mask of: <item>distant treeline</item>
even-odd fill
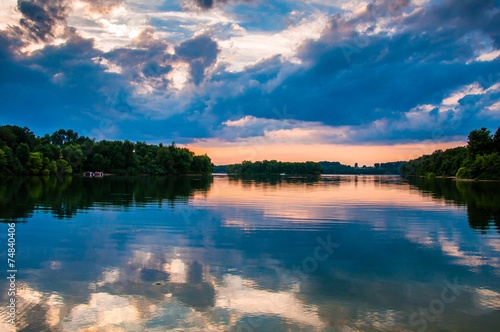
[[[365,166],[361,167],[345,165],[338,162],[320,162],[292,163],[272,161],[266,161],[252,163],[246,160],[241,164],[214,166],[214,173],[254,174],[277,174],[281,173],[290,174],[361,174],[373,175],[394,174],[399,174],[399,167],[406,162],[401,162],[378,163],[373,167],[369,167]]]
[[[213,165],[210,158],[206,155],[196,156],[189,149],[177,147],[173,142],[170,146],[156,145],[150,145],[143,142],[133,143],[129,141],[97,141],[88,137],[80,136],[75,131],[62,129],[55,132],[51,135],[37,136],[27,127],[22,128],[17,126],[0,126],[0,174],[7,175],[48,175],[53,174],[62,175],[87,171],[102,171],[108,173],[133,175],[138,174],[168,175],[193,174],[210,174],[213,170]]]
[[[500,180],[500,127],[496,132],[494,137],[490,131],[484,128],[471,131],[468,137],[468,143],[466,147],[459,147],[443,151],[439,149],[430,155],[425,155],[406,163],[401,167],[400,171],[403,176],[409,176],[413,175],[430,177],[441,176],[455,176],[461,179],[494,180]]]
[[[324,174],[353,174],[376,175],[390,175],[399,174],[399,169],[405,162],[401,161],[395,162],[381,163],[377,163],[372,167],[363,166],[358,168],[357,165],[354,167],[348,165],[344,165],[338,162],[328,162],[324,161],[319,163],[322,167]]]
[[[239,164],[230,165],[226,166],[226,172],[232,174],[239,174],[243,175],[254,174],[279,174],[283,173],[288,174],[322,174],[322,169],[320,164],[316,162],[279,162],[275,160],[268,161],[268,160],[254,162],[244,161]]]

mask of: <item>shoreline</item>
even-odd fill
[[[473,179],[462,179],[458,178],[455,176],[435,176],[437,177],[433,177],[433,179],[437,179],[435,178],[442,179],[450,179],[455,181],[470,182],[500,182],[500,180],[484,179],[477,179],[479,180]],[[418,176],[421,178],[428,178],[425,176]]]

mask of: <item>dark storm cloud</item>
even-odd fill
[[[36,40],[46,41],[49,38],[53,37],[53,30],[58,23],[65,20],[67,13],[67,7],[64,0],[19,0],[17,8],[22,16],[19,23],[20,28],[26,32],[27,32],[30,37]]]
[[[379,17],[390,16],[396,16],[400,15],[403,11],[411,6],[411,0],[380,0],[369,3],[366,8],[366,12],[359,16],[364,20],[369,19],[373,20]]]
[[[402,20],[402,25],[407,28],[416,31],[424,32],[433,34],[437,30],[447,29],[451,36],[459,37],[469,32],[478,31],[486,34],[495,42],[497,47],[500,46],[499,33],[500,33],[499,12],[499,2],[496,0],[446,0],[438,5],[432,5],[428,10],[419,12],[409,16]]]
[[[172,61],[172,55],[168,53],[169,44],[163,40],[158,39],[153,36],[153,31],[146,29],[135,39],[129,47],[118,48],[104,54],[105,58],[120,66],[122,70],[122,76],[126,79],[137,83],[152,78],[157,78],[158,80],[148,82],[159,89],[166,89],[170,82],[163,76],[172,70],[172,66],[168,63]]]
[[[370,132],[370,136],[352,137],[353,141],[417,139],[432,138],[431,132],[436,128],[427,125],[422,128],[407,128],[405,114],[417,106],[427,104],[438,104],[459,88],[479,81],[486,88],[500,81],[500,57],[493,61],[477,62],[473,60],[490,37],[494,41],[499,32],[495,19],[499,13],[496,1],[454,1],[448,0],[410,15],[401,15],[412,4],[407,1],[379,1],[372,4],[371,9],[372,15],[355,16],[347,19],[340,15],[333,15],[329,24],[319,40],[306,42],[300,47],[299,55],[307,67],[298,69],[270,93],[261,87],[274,80],[287,64],[285,60],[278,66],[273,62],[265,62],[257,74],[254,68],[247,68],[246,72],[235,75],[217,73],[212,78],[216,80],[232,80],[231,84],[226,85],[227,95],[231,95],[231,88],[255,80],[261,84],[257,88],[249,87],[244,94],[239,94],[235,97],[222,98],[212,111],[233,120],[249,115],[264,118],[277,118],[307,121],[319,121],[330,126],[368,126],[376,121],[388,122],[387,132]],[[456,112],[467,114],[467,121],[457,121],[450,118],[440,123],[436,120],[434,124],[443,126],[443,135],[463,135],[476,127],[485,125],[484,121],[489,121],[495,126],[500,125],[500,120],[486,119],[480,115],[481,109],[470,104],[456,106]],[[389,7],[391,12],[392,21],[387,24],[395,29],[393,33],[383,32],[375,33],[376,15],[387,15]],[[367,31],[371,34],[359,33],[356,27],[361,24],[368,25]],[[277,116],[273,110],[287,108],[287,113]],[[486,96],[475,96],[479,101]],[[228,114],[228,110],[233,110],[236,114]],[[478,102],[485,108],[486,102]]]
[[[190,64],[190,72],[191,78],[194,84],[197,85],[203,81],[205,73],[205,69],[214,64],[220,51],[216,42],[208,35],[201,35],[185,41],[178,45],[175,49],[176,56]]]
[[[119,75],[106,72],[106,68],[93,60],[101,56],[101,52],[95,49],[92,40],[83,38],[72,29],[68,29],[66,42],[58,45],[48,45],[41,49],[34,52],[28,56],[19,56],[16,48],[3,46],[15,45],[16,41],[11,40],[5,31],[0,33],[0,43],[2,47],[0,66],[0,98],[2,102],[0,109],[0,122],[31,126],[32,129],[44,128],[40,134],[61,128],[74,128],[81,133],[90,134],[93,129],[100,126],[100,121],[111,113],[131,111],[131,107],[122,107],[127,98],[122,98],[122,104],[117,104],[118,96],[123,95],[127,96],[130,92],[129,83],[123,80]]]
[[[205,69],[216,61],[218,51],[217,44],[208,37],[193,38],[180,45],[180,56],[168,53],[170,45],[163,40],[154,37],[154,30],[146,29],[126,47],[104,52],[96,48],[93,40],[81,37],[75,29],[67,26],[65,21],[66,9],[62,1],[39,1],[33,2],[20,2],[19,7],[23,17],[18,24],[0,32],[0,101],[0,122],[22,125],[28,125],[40,134],[61,128],[73,128],[83,134],[101,138],[130,138],[145,139],[146,135],[156,138],[166,137],[166,141],[191,135],[193,130],[203,135],[206,130],[188,120],[189,109],[184,115],[171,118],[168,122],[158,121],[158,126],[152,126],[146,115],[150,113],[141,100],[134,97],[136,86],[149,86],[155,90],[149,98],[165,98],[170,83],[165,76],[172,70],[172,63],[180,61],[190,63],[194,82],[203,79]],[[50,41],[58,24],[64,28],[57,37],[66,39],[58,45],[47,44],[42,48],[30,53],[20,53],[19,49],[29,44],[30,40]],[[108,70],[115,65],[119,66],[119,73]],[[99,2],[86,1],[96,7]],[[135,137],[128,137],[127,133],[132,133]],[[109,8],[117,2],[110,2]],[[198,52],[190,48],[199,48]]]
[[[217,42],[208,35],[201,35],[176,43],[159,39],[151,29],[146,29],[128,45],[105,52],[96,49],[92,40],[81,37],[76,30],[65,26],[66,8],[61,0],[19,1],[18,10],[23,15],[19,25],[0,31],[0,122],[26,125],[26,119],[49,131],[58,127],[71,127],[84,134],[91,134],[96,127],[111,134],[108,138],[163,139],[186,143],[195,138],[218,137],[225,138],[262,135],[266,128],[258,121],[249,129],[233,128],[238,133],[220,134],[226,120],[236,120],[248,115],[286,122],[288,130],[294,124],[306,121],[332,126],[352,126],[365,129],[348,138],[349,142],[389,141],[433,138],[435,125],[442,126],[442,137],[467,134],[471,129],[487,125],[499,126],[500,119],[486,116],[485,110],[500,97],[495,92],[461,98],[459,105],[452,106],[454,112],[466,115],[462,121],[457,121],[452,113],[433,111],[426,115],[430,122],[415,123],[405,115],[420,105],[439,105],[442,100],[463,86],[478,82],[486,89],[500,82],[500,59],[482,62],[473,61],[480,54],[500,47],[500,14],[498,0],[444,0],[417,10],[413,2],[405,0],[377,0],[368,5],[364,13],[354,15],[334,14],[319,39],[305,42],[299,47],[297,56],[303,63],[291,62],[278,54],[248,66],[241,72],[229,72],[222,63],[215,67],[220,51]],[[179,98],[169,93],[170,83],[166,77],[178,63],[190,64],[190,80],[198,88],[179,92]],[[56,26],[63,26],[65,42],[58,45],[50,45],[28,54],[18,50],[30,40],[44,41],[53,38]],[[92,12],[105,13],[119,5],[119,1],[85,0]],[[209,9],[226,1],[196,1],[198,8]],[[139,96],[136,92],[138,86],[147,86],[152,91]],[[154,113],[161,119],[152,121],[148,116]],[[117,72],[110,72],[113,66],[118,66]],[[171,112],[170,105],[180,108]],[[214,68],[209,78],[206,72]]]
[[[223,5],[227,3],[233,3],[244,2],[242,3],[256,2],[256,0],[188,0],[186,4],[193,4],[194,6],[203,10],[207,10],[211,9],[217,5]],[[184,5],[185,10],[189,6]]]
[[[195,3],[200,7],[206,9],[212,8],[214,4],[214,0],[194,0]],[[223,1],[221,2],[225,2],[227,1]]]

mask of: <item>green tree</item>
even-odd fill
[[[66,160],[62,159],[58,159],[56,162],[57,170],[57,174],[60,175],[71,174],[73,171],[72,167],[69,164]]]
[[[43,168],[40,174],[44,175],[48,175],[52,172],[50,170],[51,164],[51,163],[48,157],[44,157],[43,160]]]
[[[71,144],[64,147],[62,151],[63,158],[67,161],[72,168],[73,170],[78,171],[81,169],[81,164],[82,166],[84,156],[80,146],[78,144],[72,143]]]
[[[57,174],[58,169],[57,162],[55,161],[51,161],[49,165],[49,170],[50,174],[54,175]]]
[[[66,130],[62,129],[60,129],[52,134],[51,137],[51,141],[52,143],[61,147],[66,141]]]
[[[169,148],[173,156],[174,170],[174,174],[185,174],[189,173],[191,166],[192,161],[193,163],[193,153],[186,148],[175,148],[175,146],[170,146]]]
[[[489,154],[493,152],[493,138],[490,131],[483,127],[483,128],[471,131],[468,137],[468,144],[467,148],[468,152],[468,157],[469,161],[473,162],[478,154],[479,155]]]
[[[30,149],[27,143],[22,143],[20,144],[19,144],[16,150],[15,155],[23,166],[25,166],[28,162],[30,155]]]
[[[194,173],[208,174],[213,172],[214,165],[211,163],[211,159],[206,155],[203,155],[199,156],[193,156],[193,160],[191,166],[191,172]]]
[[[124,171],[126,168],[126,162],[125,158],[121,152],[119,150],[114,156],[112,159],[112,164],[115,169],[120,171]]]
[[[55,160],[61,157],[61,149],[56,145],[48,143],[45,144],[42,144],[38,146],[34,149],[34,152],[41,152],[44,156],[49,158],[51,160]]]
[[[33,152],[29,154],[29,159],[26,165],[30,172],[30,174],[37,175],[43,170],[43,157],[42,153],[38,152]]]
[[[466,167],[462,167],[457,171],[456,176],[459,179],[466,179],[470,178],[470,175],[468,169]]]
[[[497,151],[496,153],[482,155],[478,155],[473,163],[470,167],[469,170],[471,177],[475,179],[492,180],[496,180],[500,179],[500,155]]]
[[[0,149],[0,173],[3,173],[5,168],[7,164],[7,156],[3,149]]]
[[[500,127],[499,127],[496,132],[493,138],[493,142],[495,151],[500,153]]]
[[[98,142],[85,136],[80,136],[74,131],[61,129],[50,135],[36,136],[26,127],[8,126],[0,126],[0,148],[3,152],[0,172],[4,174],[36,174],[56,174],[60,175],[83,169],[88,170],[99,170],[124,174],[135,174],[139,173],[152,174],[183,174],[196,172],[205,174],[213,172],[213,164],[208,156],[194,156],[193,152],[185,148],[178,147],[173,143],[167,147],[161,145],[150,145],[139,142],[135,144],[129,141],[102,141]],[[262,164],[253,165],[253,172],[261,171]]]
[[[17,138],[13,133],[10,127],[8,126],[1,126],[0,129],[0,140],[6,142],[7,146],[11,147],[12,149],[16,144]]]
[[[110,169],[110,165],[109,160],[105,159],[101,154],[95,154],[92,159],[92,163],[91,164],[92,170],[97,171],[109,171]]]
[[[174,174],[174,164],[173,157],[169,148],[165,147],[162,147],[158,149],[157,153],[156,160],[159,166],[168,174]]]

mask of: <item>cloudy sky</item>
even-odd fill
[[[1,0],[0,8],[0,124],[26,125],[39,135],[67,127],[97,139],[127,139],[154,143],[175,141],[200,153],[208,153],[216,164],[251,160],[274,159],[295,161],[308,160],[328,160],[362,164],[407,159],[442,148],[464,145],[469,131],[483,126],[495,131],[500,124],[500,0],[378,0],[374,1],[320,0],[76,0]]]

